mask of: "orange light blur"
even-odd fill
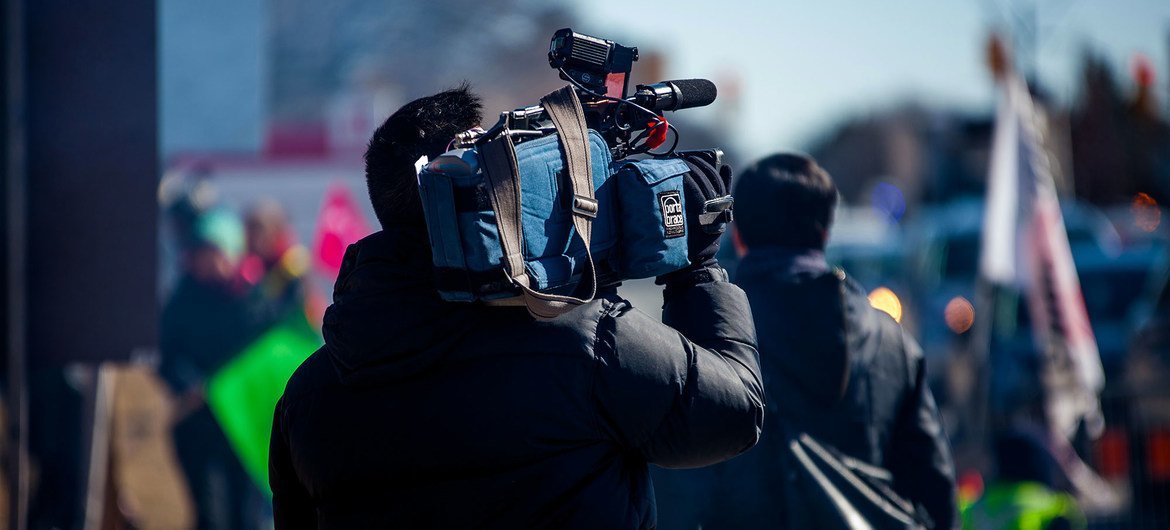
[[[1170,431],[1159,429],[1151,432],[1147,438],[1146,454],[1147,462],[1147,473],[1150,478],[1160,481],[1165,481],[1170,479]]]
[[[959,334],[967,332],[972,326],[974,322],[974,309],[971,303],[965,298],[961,296],[956,296],[949,301],[944,310],[944,317],[946,324],[954,333]]]
[[[958,491],[960,502],[972,503],[978,500],[983,495],[985,487],[984,481],[982,476],[978,471],[972,470],[968,470],[959,476],[957,482]]]
[[[1101,476],[1107,479],[1120,479],[1129,475],[1129,457],[1128,440],[1124,430],[1114,427],[1107,429],[1095,443],[1093,452],[1097,469]]]
[[[1134,196],[1131,208],[1134,218],[1135,225],[1140,229],[1146,232],[1153,232],[1159,226],[1161,218],[1161,211],[1158,207],[1156,200],[1146,193],[1139,193]]]
[[[900,323],[903,311],[901,302],[897,295],[891,290],[885,287],[880,287],[875,289],[868,295],[868,299],[871,306],[888,314],[896,321]]]

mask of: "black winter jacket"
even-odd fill
[[[324,324],[326,345],[309,357],[291,378],[276,409],[271,441],[270,470],[276,528],[654,528],[656,508],[647,465],[702,466],[727,459],[755,445],[762,423],[763,396],[751,316],[744,292],[729,282],[714,282],[668,290],[663,325],[611,294],[551,321],[534,321],[522,307],[495,307],[441,302],[432,286],[428,250],[423,241],[401,233],[379,232],[349,247]]]
[[[784,249],[753,250],[738,267],[736,281],[749,296],[759,332],[759,346],[767,389],[769,420],[760,444],[744,455],[714,469],[713,503],[703,528],[784,528],[782,453],[784,440],[782,425],[808,433],[848,455],[892,471],[895,491],[925,508],[937,528],[951,528],[957,521],[953,462],[933,399],[926,382],[922,352],[913,339],[888,315],[871,307],[863,290],[847,278],[843,298],[840,284],[817,251],[800,253]]]

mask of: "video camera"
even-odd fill
[[[550,66],[559,71],[560,77],[574,86],[581,101],[588,127],[599,132],[609,145],[614,161],[645,152],[663,157],[672,154],[678,142],[678,131],[662,116],[662,111],[672,111],[709,105],[716,99],[717,91],[713,83],[704,79],[669,80],[649,85],[638,85],[632,96],[627,97],[629,79],[633,64],[639,58],[638,49],[564,28],[555,32],[551,40],[548,56]],[[500,121],[487,131],[469,131],[456,137],[454,147],[469,147],[487,140],[505,129],[509,130],[517,143],[553,133],[544,108],[538,105],[501,113]],[[665,143],[668,130],[674,130],[674,142],[667,151],[659,153],[649,152]]]
[[[599,285],[665,274],[689,266],[686,180],[692,171],[686,160],[700,159],[713,168],[720,168],[722,153],[716,149],[677,154],[678,131],[662,116],[662,112],[709,105],[716,97],[715,84],[703,79],[668,81],[638,86],[627,96],[630,72],[639,50],[565,28],[554,33],[548,54],[549,62],[570,85],[543,97],[540,104],[501,113],[499,121],[487,131],[478,128],[456,134],[448,150],[431,162],[421,158],[418,164],[419,191],[428,228],[439,294],[444,300],[509,304],[520,300],[537,318],[552,318],[593,298]],[[710,199],[698,206],[698,228],[719,235],[731,219],[732,200],[729,195]],[[674,143],[664,151],[651,151],[666,143],[669,131],[674,131]]]

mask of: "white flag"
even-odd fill
[[[1015,287],[1027,296],[1035,342],[1039,352],[1055,351],[1059,357],[1066,355],[1083,399],[1091,396],[1093,403],[1074,407],[1086,413],[1096,408],[1096,397],[1105,382],[1096,343],[1090,326],[1068,240],[1043,135],[1046,128],[1022,80],[1008,73],[999,83],[1001,91],[992,147],[979,274],[992,283]]]

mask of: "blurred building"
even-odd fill
[[[262,148],[269,112],[269,17],[269,3],[226,0],[211,0],[204,2],[185,2],[181,0],[161,0],[158,4],[158,37],[160,108],[160,153],[165,161],[177,152],[211,152],[256,153]]]
[[[1170,199],[1170,125],[1155,96],[1153,70],[1148,64],[1136,63],[1130,94],[1125,93],[1109,65],[1098,57],[1086,53],[1083,62],[1083,77],[1080,97],[1072,112],[1073,168],[1078,196],[1097,204],[1111,204],[1130,201],[1137,193],[1146,193],[1159,203],[1166,204]]]
[[[1127,203],[1142,192],[1159,204],[1170,202],[1170,123],[1156,98],[1152,68],[1137,62],[1130,90],[1126,91],[1106,62],[1088,53],[1083,60],[1083,78],[1078,99],[1067,107],[1048,99],[1041,88],[1032,87],[1033,97],[1041,104],[1048,125],[1045,140],[1053,156],[1054,172],[1060,192],[1099,206]],[[943,109],[907,104],[846,120],[812,143],[810,153],[833,175],[847,204],[870,205],[875,188],[884,182],[899,189],[907,205],[946,203],[963,196],[982,196],[993,126],[992,115],[974,115]]]
[[[972,116],[953,111],[908,104],[846,121],[813,143],[809,153],[833,175],[844,200],[849,204],[868,205],[872,202],[874,190],[882,183],[894,186],[901,192],[905,204],[940,203],[960,196],[982,194],[986,173],[992,127],[991,116]]]
[[[360,153],[373,130],[392,111],[405,102],[468,81],[484,99],[485,121],[493,122],[497,112],[535,103],[539,97],[563,84],[547,63],[548,40],[556,29],[571,25],[572,18],[565,2],[455,0],[438,7],[429,3],[341,0],[324,4],[309,0],[276,0],[271,7],[270,61],[271,75],[270,126],[265,148],[272,154]]]
[[[488,3],[465,0],[447,1],[441,9],[426,3],[343,0],[325,3],[302,0],[276,0],[270,3],[214,0],[196,5],[173,0],[163,0],[159,5],[161,148],[164,161],[194,153],[309,157],[352,156],[361,153],[370,134],[390,112],[408,100],[468,81],[484,97],[486,120],[492,120],[496,112],[530,104],[562,84],[546,59],[548,39],[556,29],[573,25],[567,2],[546,3],[521,0]]]

